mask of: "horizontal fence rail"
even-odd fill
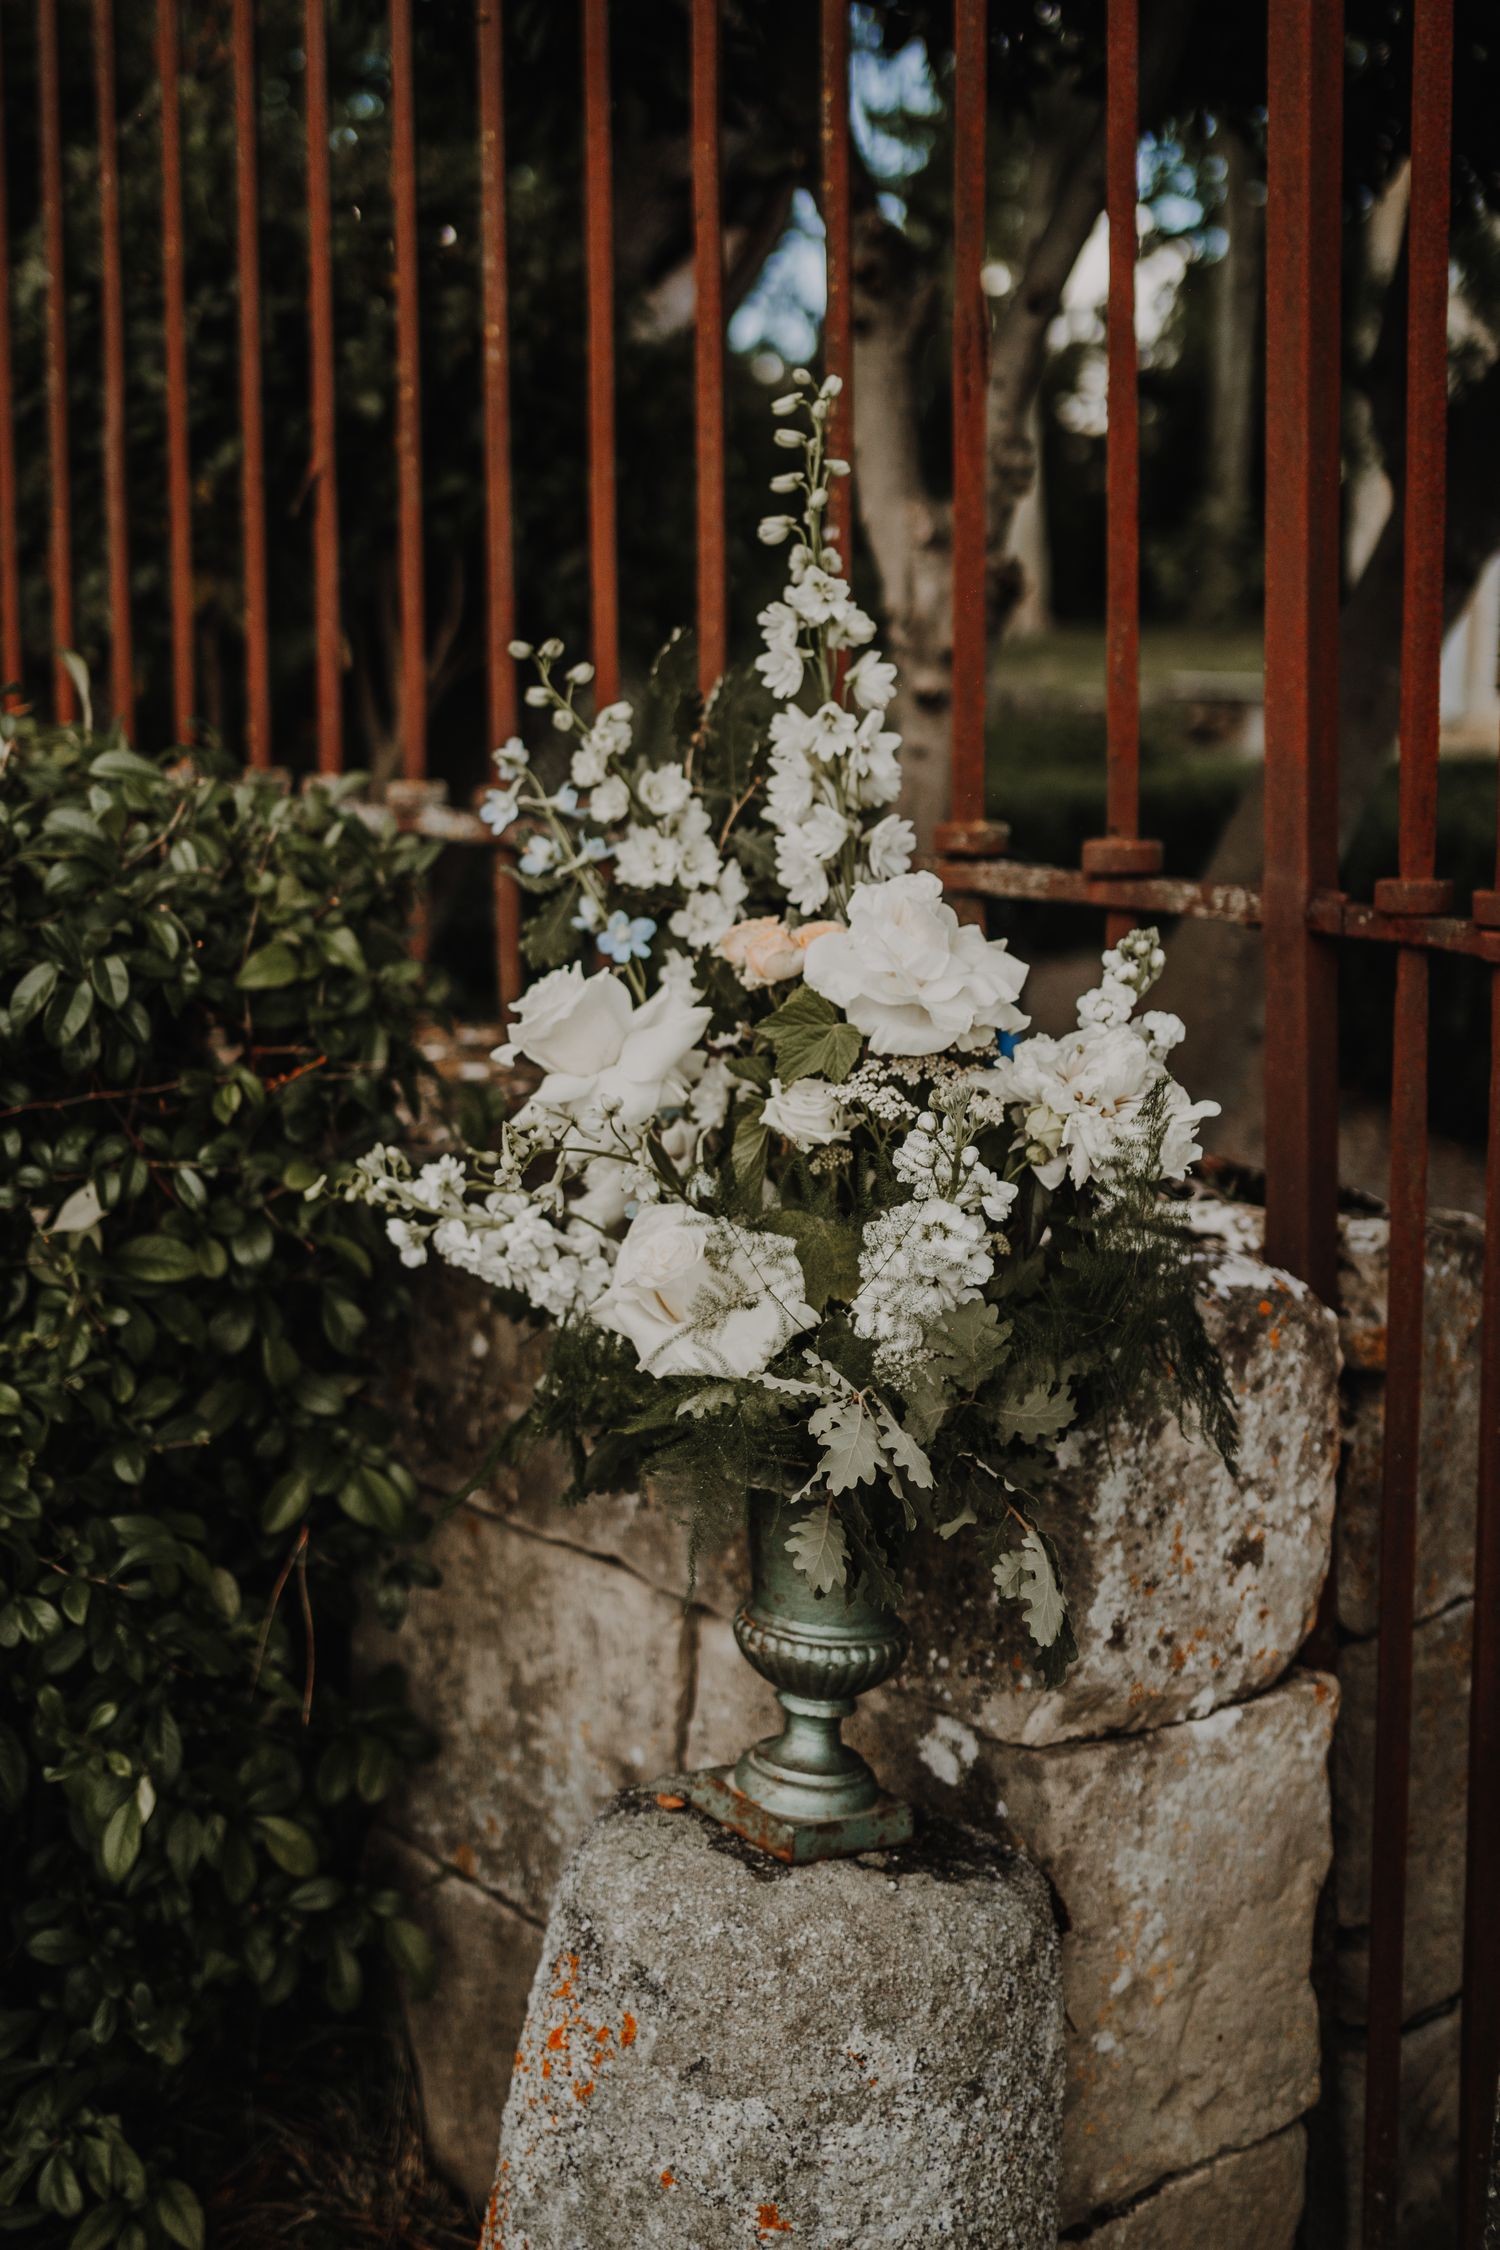
[[[1491,1057],[1462,2036],[1462,2250],[1480,2250],[1500,2050],[1500,814],[1494,886],[1463,916],[1436,871],[1439,666],[1443,618],[1453,0],[1415,0],[1398,862],[1368,904],[1338,887],[1342,0],[1267,0],[1265,870],[1258,888],[1177,878],[1141,827],[1141,498],[1136,312],[1138,149],[1142,130],[1140,0],[1106,0],[1105,833],[1085,843],[1077,868],[1023,862],[985,789],[992,641],[986,292],[990,98],[1008,61],[984,0],[953,0],[951,818],[938,831],[935,863],[965,913],[982,916],[990,899],[1097,909],[1116,938],[1139,915],[1236,924],[1262,933],[1268,1023],[1265,1048],[1266,1237],[1268,1254],[1333,1302],[1337,1294],[1337,1000],[1340,953],[1350,944],[1389,948],[1395,970],[1390,1128],[1390,1302],[1382,1500],[1375,1796],[1365,2140],[1359,2157],[1366,2250],[1396,2243],[1427,1161],[1429,966],[1434,952],[1467,955],[1491,969]],[[271,350],[257,0],[226,0],[216,93],[226,109],[236,397],[239,670],[233,679],[247,764],[292,763],[273,737],[273,615],[306,651],[309,764],[344,770],[349,558],[341,551],[340,444],[348,444],[350,403],[338,396],[329,0],[301,0],[305,352]],[[193,182],[185,174],[198,11],[154,0],[161,276],[141,281],[123,258],[116,0],[91,0],[66,23],[88,26],[99,263],[99,460],[110,714],[128,728],[146,685],[136,676],[128,451],[138,376],[126,344],[132,290],[160,287],[164,554],[171,713],[189,745],[201,682],[187,273],[193,253]],[[489,856],[499,998],[504,1007],[522,988],[520,895],[473,801],[450,805],[429,772],[429,495],[442,464],[424,460],[423,50],[412,0],[371,0],[368,35],[389,57],[387,132],[394,302],[391,365],[397,775],[387,800],[405,825]],[[15,182],[0,160],[0,657],[12,706],[42,695],[61,721],[78,714],[71,650],[79,558],[76,554],[60,0],[27,0],[44,288],[45,641],[24,634],[12,334]],[[504,0],[475,0],[476,407],[482,433],[484,723],[488,750],[517,730],[517,493],[529,471],[514,425]],[[585,381],[578,442],[588,460],[580,552],[601,703],[620,694],[620,496],[613,65],[629,23],[607,0],[575,0]],[[706,693],[730,655],[726,532],[726,213],[720,0],[684,0],[680,57],[690,116],[693,478],[700,683]],[[827,244],[823,358],[843,384],[831,419],[834,452],[855,459],[855,223],[849,0],[819,0],[800,67],[816,69],[816,194]],[[270,585],[267,416],[306,428],[306,483],[291,507],[308,545],[307,616],[285,616],[286,591]],[[838,548],[853,562],[857,479],[839,479],[829,497]],[[0,11],[0,87],[11,80],[20,9]],[[1336,1661],[1331,1594],[1318,1661]]]

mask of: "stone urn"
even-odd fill
[[[912,1833],[911,1806],[886,1794],[866,1761],[841,1739],[842,1722],[853,1714],[858,1696],[892,1676],[906,1657],[910,1634],[897,1616],[874,1599],[861,1580],[819,1594],[794,1563],[787,1542],[799,1520],[817,1512],[773,1494],[752,1492],[747,1510],[752,1589],[734,1619],[735,1638],[746,1661],[772,1685],[786,1718],[782,1731],[746,1749],[732,1766],[705,1769],[689,1777],[685,1791],[693,1803],[753,1844],[792,1865],[845,1856],[906,1841]]]

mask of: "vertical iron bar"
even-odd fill
[[[404,778],[423,779],[426,769],[426,665],[423,549],[419,291],[414,69],[412,50],[411,0],[391,0],[392,151],[396,298],[398,539],[401,598],[401,728]]]
[[[191,498],[186,342],[177,0],[157,0],[157,57],[161,104],[162,222],[170,587],[174,736],[183,745],[191,738],[194,696]]]
[[[1491,978],[1491,1065],[1486,1184],[1479,1457],[1470,1694],[1463,1992],[1461,2021],[1460,2250],[1482,2250],[1500,2063],[1500,1920],[1494,1907],[1500,1876],[1500,971]],[[1500,895],[1500,857],[1497,853],[1496,887]]]
[[[952,521],[952,731],[950,817],[956,823],[977,823],[985,814],[987,672],[986,523],[986,407],[988,319],[981,278],[985,252],[986,190],[986,0],[956,0],[954,26],[954,291],[952,348],[953,496]]]
[[[482,296],[486,496],[488,720],[492,749],[516,733],[519,712],[514,660],[508,648],[516,633],[509,380],[502,0],[476,0],[477,57],[479,77]],[[504,1016],[522,989],[519,890],[498,850],[493,856],[492,881],[495,922],[497,996]]]
[[[1363,2222],[1366,2250],[1393,2250],[1397,2239],[1413,1635],[1427,1172],[1428,963],[1421,949],[1402,946],[1397,957],[1391,1124],[1388,1337],[1381,1523],[1370,1937]],[[1435,866],[1445,514],[1449,177],[1453,0],[1419,0],[1414,15],[1404,565],[1399,788],[1399,867],[1404,882],[1430,882]]]
[[[244,583],[247,759],[251,768],[264,769],[271,764],[271,711],[267,587],[261,300],[258,242],[258,120],[254,0],[233,0],[233,45],[236,151],[236,215],[243,568]]]
[[[584,65],[585,206],[587,322],[589,512],[593,655],[599,703],[615,701],[619,693],[618,576],[615,404],[613,192],[608,0],[582,0]]]
[[[113,0],[93,0],[96,119],[99,163],[103,368],[103,467],[110,616],[111,699],[113,719],[129,736],[134,730],[134,697],[131,623],[125,407],[125,355]]]
[[[1106,524],[1106,828],[1111,837],[1139,837],[1139,457],[1138,356],[1135,320],[1137,149],[1139,134],[1138,0],[1107,0],[1106,197],[1108,224]],[[1134,923],[1129,913],[1107,916],[1107,939],[1114,944]]]
[[[821,0],[820,73],[823,214],[826,249],[827,297],[824,332],[824,372],[838,376],[842,387],[828,422],[830,453],[852,462],[854,445],[850,141],[849,0]],[[831,480],[829,517],[832,535],[847,574],[852,568],[853,514],[851,477]]]
[[[65,256],[56,0],[38,0],[38,57],[41,196],[48,287],[46,381],[50,504],[49,553],[55,716],[66,724],[76,716],[76,698],[61,651],[71,649],[74,638],[68,428]]]
[[[4,129],[3,78],[0,78],[0,661],[6,686],[20,686],[24,665],[21,624],[12,379],[8,207]]]
[[[692,0],[692,165],[695,285],[695,416],[697,539],[697,617],[700,690],[707,695],[725,670],[727,659],[727,582],[725,520],[724,304],[720,164],[720,41],[719,0]]]
[[[1266,551],[1271,559],[1265,605],[1265,865],[1263,889],[1267,1034],[1265,1056],[1266,1228],[1268,1254],[1331,1301],[1336,1291],[1337,1117],[1336,958],[1333,946],[1307,929],[1307,898],[1337,881],[1338,285],[1342,128],[1342,7],[1339,0],[1271,0],[1268,25]]]
[[[1106,158],[1109,259],[1107,323],[1108,405],[1107,432],[1107,562],[1106,623],[1107,825],[1110,835],[1134,838],[1139,830],[1139,514],[1138,369],[1135,305],[1138,109],[1138,0],[1108,0]]]
[[[336,402],[334,353],[329,101],[327,65],[326,0],[305,0],[306,93],[311,443],[310,480],[314,498],[314,583],[317,739],[318,770],[326,774],[342,771],[341,648],[336,450]]]

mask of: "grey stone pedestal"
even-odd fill
[[[910,1845],[795,1870],[759,1855],[688,1809],[636,1790],[617,1799],[575,1850],[558,1888],[512,2078],[483,2250],[716,2250],[780,2241],[817,2250],[1051,2250],[1057,2239],[1056,2184],[1063,2059],[1058,1947],[1046,1884],[1029,1861],[961,1828],[925,1821]]]

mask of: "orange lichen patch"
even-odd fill
[[[575,1989],[579,1960],[575,1953],[561,1955],[554,1966],[555,1984],[524,2027],[515,2062],[517,2077],[536,2089],[525,2093],[525,2107],[541,2131],[558,2130],[569,2111],[563,2100],[564,2087],[574,2103],[584,2103],[593,2095],[614,2054],[617,2035],[611,2025],[599,2021],[581,2005]],[[630,2045],[636,2035],[635,2019],[627,2015],[617,2039],[620,2046]],[[486,2250],[499,2250],[499,2235]]]
[[[472,1845],[460,1844],[454,1854],[454,1863],[458,1871],[466,1877],[473,1877],[477,1867],[477,1858]]]
[[[1271,1315],[1274,1309],[1271,1300],[1264,1298],[1258,1304],[1258,1312],[1263,1318]]]
[[[586,2101],[592,2094],[595,2089],[595,2080],[591,2079],[580,2085],[575,2085],[572,2089],[573,2098],[578,2101]]]
[[[660,2186],[664,2189],[670,2189],[676,2185],[675,2176],[669,2167],[659,2174]]]
[[[656,1793],[655,1802],[658,1808],[667,1811],[676,1811],[685,1809],[686,1801],[682,1796],[670,1793]]]
[[[1315,1676],[1314,1687],[1315,1701],[1321,1704],[1330,1699],[1330,1689],[1326,1680],[1319,1676]]]
[[[1268,1331],[1268,1342],[1271,1348],[1278,1348],[1281,1340],[1281,1331],[1279,1327],[1274,1327]]]
[[[545,2044],[550,2052],[566,2052],[568,2044],[567,2026],[561,2025],[556,2027],[548,2034]]]
[[[627,2012],[623,2016],[619,2042],[622,2048],[629,2047],[635,2040],[637,2033],[637,2021],[631,2013]]]
[[[763,2240],[774,2234],[790,2234],[793,2230],[791,2223],[780,2216],[777,2205],[773,2202],[759,2204],[757,2214],[757,2238]]]
[[[594,2035],[596,2044],[602,2046],[613,2038],[612,2028],[607,2025],[600,2025]]]
[[[578,1965],[578,1956],[573,1952],[559,1958],[555,1972],[560,1980],[550,1995],[554,1998],[570,1999],[573,1995],[573,1981]]]

